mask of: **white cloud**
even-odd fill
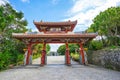
[[[87,10],[92,9],[98,6],[101,6],[103,3],[103,1],[99,0],[88,0],[90,1],[86,0],[76,0],[75,4],[74,5],[71,9],[70,12],[75,13],[82,11],[83,12]],[[105,0],[104,1],[105,3]]]
[[[3,5],[5,3],[2,1],[0,1],[0,5]]]
[[[72,8],[69,10],[67,14],[69,14],[67,19],[64,20],[78,20],[78,24],[76,27],[74,31],[82,31],[88,28],[85,27],[89,27],[92,22],[92,21],[96,15],[97,15],[102,11],[106,10],[107,8],[116,6],[120,4],[120,0],[88,0],[90,1],[86,0],[74,0],[74,4]],[[81,28],[78,27],[82,26],[81,27]],[[81,24],[83,25],[78,25]]]
[[[28,2],[29,4],[30,0],[20,0],[23,2]]]
[[[9,4],[9,1],[7,0],[0,0],[0,5],[4,5],[7,1]]]

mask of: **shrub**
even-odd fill
[[[17,60],[17,62],[22,61],[24,59],[23,54],[19,54]]]
[[[10,55],[7,51],[4,53],[0,53],[0,70],[2,70],[8,68],[8,67],[10,63]]]
[[[96,41],[94,40],[90,42],[89,47],[90,49],[94,50],[98,50],[103,48],[103,45],[101,41],[97,41],[96,39]]]
[[[38,54],[33,54],[33,59],[35,59],[41,57],[41,54],[36,53]]]
[[[71,53],[71,56],[73,60],[78,61],[79,61],[80,56],[79,53]]]
[[[24,58],[23,54],[19,54],[17,57],[17,65],[23,64],[23,60]]]

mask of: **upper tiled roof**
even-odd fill
[[[40,32],[43,31],[44,32],[43,26],[46,30],[46,28],[53,27],[70,27],[70,28],[66,30],[68,31],[73,31],[73,30],[77,23],[77,19],[76,21],[72,21],[58,22],[42,22],[44,21],[37,22],[33,21],[35,22],[33,22],[37,28]]]
[[[67,26],[76,25],[77,24],[77,20],[75,21],[71,21],[59,22],[42,22],[44,21],[36,22],[35,21],[33,22],[35,25],[42,26],[57,26],[55,27],[60,26],[64,26],[62,27]]]

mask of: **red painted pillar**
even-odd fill
[[[45,65],[46,63],[45,64],[46,52],[46,44],[47,43],[43,42],[43,47],[41,60],[41,65]]]
[[[83,45],[84,44],[80,43],[80,52],[82,59],[82,64],[85,64],[85,60],[84,53]]]
[[[69,65],[71,64],[70,59],[70,55],[69,51],[68,42],[66,42],[66,54],[65,52],[66,60],[66,64]]]
[[[31,48],[31,44],[30,42],[27,46],[28,48],[28,52],[26,61],[26,65],[30,64],[29,63],[29,59],[32,52]]]

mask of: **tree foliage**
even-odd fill
[[[43,44],[35,44],[32,46],[33,54],[41,54],[41,53],[43,49]],[[46,52],[48,53],[50,50],[50,45],[48,43],[46,46]]]
[[[49,44],[47,44],[46,49],[47,55],[50,50],[51,49]]]
[[[20,53],[24,53],[23,50],[23,49],[25,46],[23,43],[17,40],[12,38],[12,33],[15,32],[17,33],[22,32],[26,32],[27,30],[26,25],[27,27],[27,22],[24,18],[23,13],[21,11],[19,12],[12,8],[13,7],[9,4],[7,3],[5,4],[0,6],[0,57],[2,56],[4,57],[0,60],[3,62],[0,62],[0,71],[3,67],[6,68],[4,67],[9,65],[9,64],[13,64],[18,62],[18,61],[22,59],[19,59],[23,57],[20,57]],[[7,63],[8,62],[8,65]]]
[[[103,43],[102,42],[97,40],[92,40],[94,41],[89,42],[89,44],[88,48],[91,50],[99,50],[103,48]]]
[[[70,53],[75,53],[75,50],[80,48],[79,47],[77,44],[69,44],[68,47],[69,45],[69,49]],[[65,45],[61,45],[58,49],[57,52],[61,54],[62,55],[66,54],[65,53],[66,47]]]
[[[100,12],[100,14],[96,16],[93,20],[93,23],[87,31],[88,32],[99,32],[97,33],[101,36],[102,40],[104,46],[114,45],[118,45],[116,46],[120,45],[119,40],[120,42],[120,7],[112,7],[110,8],[109,8],[106,10],[102,12]],[[106,36],[106,38],[103,38],[103,36]]]
[[[60,55],[64,55],[65,54],[66,46],[65,45],[61,45],[58,49],[57,51]]]
[[[27,26],[27,21],[22,18],[24,17],[22,12],[17,12],[17,11],[13,9],[11,5],[7,3],[8,4],[0,6],[0,24],[1,22],[0,27],[1,27],[0,30],[0,41],[1,45],[0,48],[0,52],[3,52],[7,50],[12,50],[9,48],[15,49],[14,46],[17,45],[21,45],[19,41],[12,38],[12,33],[15,32],[20,33],[18,32],[23,32],[27,31],[27,30],[25,26]]]

